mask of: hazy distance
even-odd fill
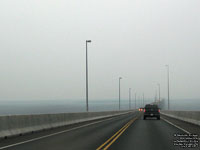
[[[166,0],[162,1],[152,0],[101,0],[97,1],[91,0],[55,0],[44,0],[40,1],[30,0],[0,0],[0,100],[25,100],[29,101],[36,100],[52,100],[57,99],[76,100],[85,99],[85,40],[93,40],[88,46],[89,54],[89,100],[95,100],[118,99],[118,78],[122,76],[121,85],[121,95],[122,99],[128,99],[128,89],[132,87],[132,93],[136,93],[141,97],[144,92],[146,98],[154,98],[157,87],[157,83],[161,83],[161,97],[167,98],[167,75],[166,64],[170,65],[170,90],[171,99],[200,99],[200,27],[200,0]]]

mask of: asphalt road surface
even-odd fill
[[[69,126],[65,128],[61,128],[53,130],[45,131],[40,133],[36,133],[19,137],[2,140],[0,142],[0,149],[7,150],[96,150],[104,149],[115,150],[177,150],[182,149],[186,150],[190,148],[180,148],[180,146],[174,146],[174,140],[178,139],[173,135],[180,135],[185,134],[182,130],[170,124],[164,120],[158,120],[154,119],[144,120],[142,118],[142,113],[138,112],[137,113],[133,113],[103,120],[94,121],[86,123],[75,125]],[[191,149],[192,150],[199,150],[199,147]]]

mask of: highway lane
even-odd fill
[[[120,138],[115,141],[108,149],[111,150],[119,150],[123,149],[130,150],[180,150],[178,149],[185,150],[189,150],[187,149],[195,150],[199,150],[199,148],[180,148],[180,146],[176,146],[176,148],[173,144],[174,140],[177,139],[174,135],[175,134],[185,134],[183,131],[169,124],[163,120],[153,120],[155,119],[144,120],[141,116],[137,121],[130,126],[120,137]]]
[[[95,150],[99,145],[100,144],[104,142],[104,140],[108,138],[116,132],[123,126],[132,119],[137,117],[139,114],[139,112],[136,113],[134,113],[126,115],[122,115],[118,117],[115,117],[111,119],[108,119],[105,121],[76,129],[68,132],[66,132],[48,137],[21,144],[14,146],[11,145],[15,143],[15,142],[5,142],[8,140],[5,140],[1,141],[0,146],[1,144],[0,148],[1,150],[1,147],[5,147],[8,143],[12,147],[4,148],[2,149],[6,150]],[[22,141],[17,141],[17,143],[27,140],[25,135],[24,137],[20,137]],[[48,133],[45,134],[48,135]],[[36,138],[38,137],[33,137]],[[31,139],[30,137],[29,140]]]
[[[183,134],[183,131],[171,125],[163,120],[156,120],[152,119],[148,120],[143,120],[141,115],[143,114],[138,112],[135,114],[130,114],[117,117],[83,127],[73,130],[55,135],[25,143],[10,147],[4,149],[7,150],[44,150],[91,150],[99,149],[120,150],[176,150],[181,148],[173,146],[174,134],[176,133]],[[27,138],[25,135],[21,141],[23,141]],[[0,145],[1,146],[6,143],[6,139],[4,142]],[[200,149],[198,148],[192,149],[193,150]],[[16,143],[14,142],[9,144]]]

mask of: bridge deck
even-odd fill
[[[36,133],[8,139],[0,141],[0,149],[11,150],[50,150],[93,150],[99,148],[99,149],[120,150],[124,149],[127,150],[148,150],[161,150],[180,149],[173,146],[174,134],[179,133],[184,133],[183,131],[171,125],[162,119],[158,120],[151,119],[147,120],[142,120],[142,113],[137,113],[124,115],[104,120],[93,121],[85,123],[78,124],[60,128]],[[200,128],[196,128],[196,130],[200,131]]]

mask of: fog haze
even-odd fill
[[[37,100],[60,99],[76,100],[85,99],[85,40],[93,40],[88,44],[89,60],[89,100],[95,100],[118,99],[118,78],[122,76],[121,85],[122,99],[128,99],[128,89],[132,87],[132,93],[137,92],[138,97],[145,93],[145,98],[154,98],[157,87],[157,83],[161,83],[161,97],[167,98],[167,71],[165,65],[168,64],[170,68],[170,84],[171,98],[174,99],[200,98],[200,58],[200,0],[164,0],[160,1],[156,0],[101,0],[97,1],[91,0],[44,0],[40,1],[30,0],[0,0],[0,7],[0,100]]]

